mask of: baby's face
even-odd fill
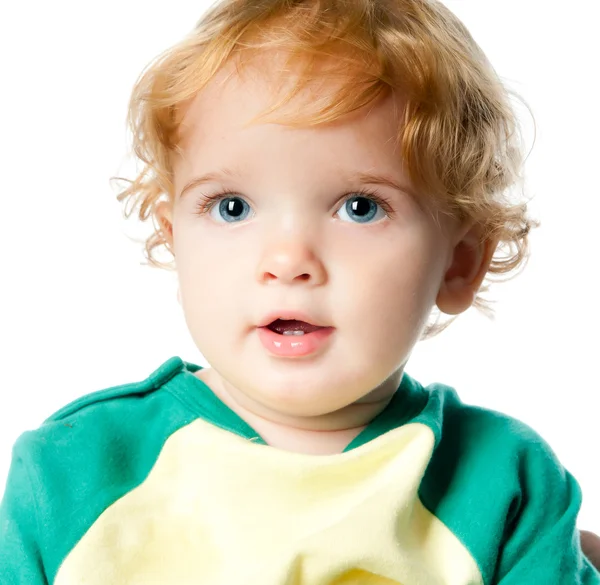
[[[390,99],[326,128],[296,129],[273,124],[243,127],[245,123],[274,102],[266,82],[257,77],[244,81],[235,74],[228,80],[223,72],[191,103],[184,120],[186,138],[182,145],[186,156],[175,165],[175,205],[173,213],[173,246],[185,319],[198,349],[222,379],[256,402],[290,415],[313,416],[338,410],[362,398],[403,367],[429,315],[451,256],[451,247],[439,227],[408,192],[410,185],[393,146],[398,124]],[[262,342],[258,327],[269,314],[297,310],[332,328],[327,340],[306,356],[288,357],[274,355]],[[204,198],[226,190],[233,193],[204,213],[198,213]],[[361,173],[388,177],[406,190],[355,178]],[[365,199],[357,191],[369,189],[388,201],[389,208]],[[181,191],[194,179],[210,172],[214,178]]]

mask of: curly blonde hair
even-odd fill
[[[265,120],[316,79],[339,81],[337,92],[311,102],[302,112],[269,120],[297,127],[325,124],[367,105],[391,91],[400,93],[404,101],[403,122],[398,129],[397,142],[405,169],[417,191],[439,212],[476,223],[481,229],[482,240],[494,242],[495,251],[484,283],[473,305],[491,316],[490,302],[480,297],[494,277],[514,275],[525,264],[528,254],[528,235],[535,222],[528,217],[525,201],[511,201],[510,190],[520,184],[524,157],[519,123],[510,102],[510,95],[522,99],[503,85],[485,55],[461,21],[437,0],[224,0],[212,6],[186,38],[157,57],[140,76],[132,90],[127,121],[133,137],[133,151],[144,167],[134,180],[123,179],[129,184],[116,198],[125,204],[124,217],[129,217],[137,208],[140,221],[152,218],[154,230],[145,243],[145,252],[150,264],[173,270],[175,262],[161,263],[156,257],[157,248],[164,247],[172,254],[164,229],[156,215],[160,200],[175,201],[172,156],[179,152],[180,126],[185,107],[231,58],[240,63],[269,49],[282,50],[287,57],[283,73],[298,65],[304,65],[294,87],[258,119]],[[439,332],[449,323],[430,326],[425,336]]]

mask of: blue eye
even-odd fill
[[[356,218],[358,223],[367,223],[375,217],[380,210],[382,214],[378,219],[387,216],[385,212],[375,199],[371,197],[359,196],[353,196],[345,201],[340,210],[345,212],[348,216],[352,215]]]
[[[250,206],[244,199],[234,193],[228,191],[212,195],[204,195],[197,205],[196,214],[201,215],[208,213],[215,222],[222,223],[237,223],[247,219],[250,211]],[[353,193],[345,200],[338,212],[344,212],[348,218],[362,224],[371,223],[373,218],[380,219],[393,216],[394,212],[387,199],[371,191],[364,189]]]
[[[211,215],[216,221],[220,221],[219,219],[215,218],[212,212],[216,209],[220,218],[225,218],[225,223],[235,223],[246,219],[250,207],[247,202],[239,197],[222,197],[213,204],[210,209]],[[232,221],[228,221],[230,217]]]

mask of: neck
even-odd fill
[[[225,381],[213,369],[205,368],[195,374],[204,381],[219,398],[225,404],[253,428],[263,439],[270,446],[289,451],[308,454],[323,455],[341,453],[366,426],[387,407],[399,385],[403,370],[397,371],[379,386],[361,399],[341,409],[318,416],[306,417],[296,417],[272,411],[264,406],[252,402]]]

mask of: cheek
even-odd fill
[[[223,281],[227,280],[231,271],[226,252],[213,242],[211,244],[201,230],[181,230],[174,242],[175,261],[182,301],[182,305],[187,317],[196,320],[210,314],[218,304],[219,294],[224,302],[223,294],[229,287]],[[218,290],[216,284],[218,280],[220,284]]]
[[[408,335],[412,336],[416,330],[420,329],[428,317],[437,295],[443,260],[439,248],[433,245],[429,238],[416,236],[412,238],[390,238],[385,246],[377,245],[371,251],[363,249],[356,258],[361,260],[354,263],[352,270],[346,270],[346,281],[342,289],[348,291],[345,295],[345,312],[354,311],[358,318],[358,323],[365,334],[375,337],[384,335],[391,338]]]
[[[248,295],[251,290],[254,276],[253,267],[243,256],[248,257],[251,246],[227,235],[227,229],[221,230],[212,226],[203,227],[193,225],[181,230],[174,246],[183,313],[190,332],[205,357],[211,348],[222,347],[226,340],[230,343],[239,338],[240,328],[250,327],[256,314],[256,309]]]
[[[206,282],[210,275],[219,275],[219,281],[228,277],[239,258],[239,253],[233,247],[228,238],[220,237],[219,230],[211,227],[204,227],[197,218],[192,219],[186,218],[175,226],[174,252],[177,269],[181,279],[190,283]]]

